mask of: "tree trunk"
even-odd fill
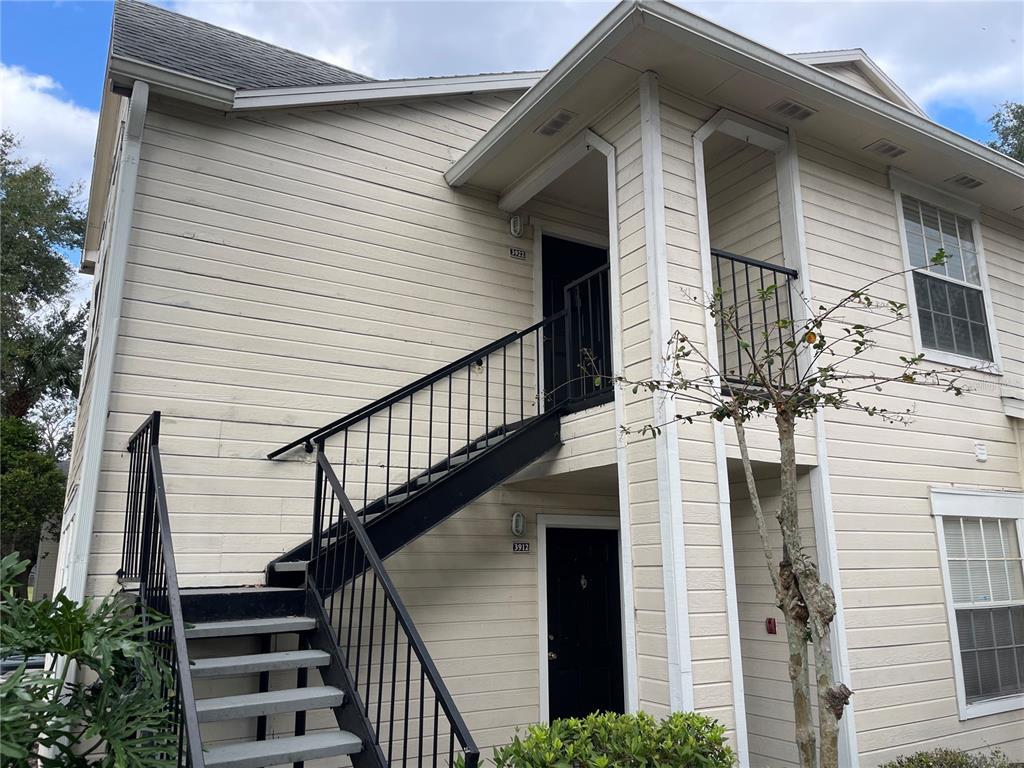
[[[811,703],[807,635],[807,612],[798,591],[787,549],[784,544],[782,562],[776,564],[774,551],[770,541],[757,487],[750,460],[743,419],[734,415],[733,419],[747,486],[763,551],[776,595],[776,604],[783,613],[789,651],[788,671],[791,682],[795,721],[795,736],[801,768],[816,768],[816,741]]]
[[[792,414],[781,411],[776,417],[780,446],[780,468],[781,494],[778,520],[783,537],[785,560],[790,562],[794,589],[799,598],[792,601],[790,608],[802,612],[805,631],[804,641],[809,640],[813,646],[815,659],[819,725],[819,752],[820,768],[838,768],[838,722],[852,693],[843,683],[835,684],[830,643],[830,626],[835,614],[835,598],[830,586],[821,581],[817,567],[803,547],[799,530],[798,495],[795,448],[795,423]]]

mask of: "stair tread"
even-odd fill
[[[305,571],[308,565],[308,560],[294,560],[292,561],[282,561],[274,563],[274,569],[279,572],[294,572]]]
[[[260,741],[252,741],[209,747],[204,754],[205,764],[211,768],[256,768],[356,753],[363,749],[359,737],[347,731],[326,731],[297,736],[290,736]]]
[[[192,677],[215,677],[247,674],[255,672],[325,666],[329,664],[330,658],[326,652],[315,650],[297,650],[210,658],[197,660],[191,666]]]
[[[199,722],[203,723],[251,717],[266,714],[274,714],[319,709],[340,706],[344,698],[344,694],[340,689],[329,686],[316,686],[202,699],[195,701]]]
[[[264,634],[289,633],[307,631],[314,628],[316,620],[303,616],[278,617],[227,621],[202,622],[186,629],[186,639],[195,639]]]

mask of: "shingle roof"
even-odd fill
[[[371,78],[308,56],[243,35],[137,0],[116,0],[112,33],[111,54],[116,57],[133,59],[235,88],[257,88],[302,86],[368,82]]]

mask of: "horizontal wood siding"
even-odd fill
[[[1024,758],[1024,713],[1018,711],[960,721],[956,706],[951,651],[936,536],[928,495],[930,485],[1019,490],[1022,484],[1019,443],[1010,420],[1003,414],[1000,394],[1021,389],[1021,328],[1024,323],[1021,277],[1024,272],[1024,232],[1001,217],[987,213],[982,217],[982,231],[1000,343],[1006,349],[1003,378],[973,373],[970,390],[962,397],[908,385],[890,385],[884,394],[864,394],[864,403],[916,409],[908,426],[894,425],[850,411],[826,412],[833,502],[860,752],[865,765],[874,765],[898,754],[942,745],[971,749],[1000,745],[1016,760]],[[829,303],[883,272],[903,270],[894,197],[883,170],[852,161],[823,146],[799,145],[807,247],[815,303]],[[909,318],[876,335],[879,345],[865,354],[862,366],[881,372],[896,369],[898,357],[914,353]],[[901,275],[872,289],[878,298],[907,302],[906,282]],[[974,441],[985,442],[989,459],[982,464],[975,459]],[[873,322],[866,314],[852,311],[848,322]]]
[[[695,708],[719,719],[730,731],[736,726],[726,606],[723,544],[718,505],[720,491],[717,478],[713,429],[709,420],[698,419],[692,424],[680,423],[678,431],[682,505]],[[661,89],[661,118],[669,292],[670,331],[683,333],[697,344],[706,344],[705,315],[701,302],[692,298],[704,295],[700,263],[692,134],[712,115],[710,110],[663,85]],[[684,416],[692,412],[694,405],[683,400],[677,403],[677,412]],[[701,375],[699,364],[687,364],[689,376]]]

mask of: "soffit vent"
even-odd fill
[[[565,109],[559,109],[556,113],[551,116],[534,131],[543,136],[552,136],[558,133],[568,124],[577,117],[577,114]]]
[[[817,110],[796,102],[786,99],[781,99],[767,108],[768,112],[778,115],[788,120],[795,121],[803,121],[816,114]]]
[[[968,189],[975,189],[981,186],[984,182],[966,173],[960,173],[945,180],[948,183],[953,184]]]
[[[906,154],[908,150],[886,139],[880,139],[868,145],[864,149],[883,156],[890,159],[896,158]]]

